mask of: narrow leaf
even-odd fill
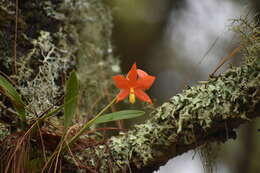
[[[2,76],[0,74],[0,92],[4,95],[8,97],[12,102],[12,103],[19,115],[19,118],[24,121],[26,120],[26,117],[25,104],[22,100],[21,96],[20,95],[16,90],[11,83]]]
[[[145,113],[144,111],[134,110],[122,110],[124,111],[120,111],[107,114],[101,116],[94,121],[93,124],[105,123],[107,122],[121,120],[126,119],[130,119],[138,117],[144,115]]]
[[[65,104],[64,111],[64,123],[65,131],[72,123],[74,115],[76,111],[78,98],[79,90],[79,85],[76,73],[73,71],[70,76],[66,84],[65,92],[64,103],[68,103],[69,104]]]

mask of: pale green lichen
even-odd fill
[[[150,114],[150,119],[143,124],[135,125],[132,130],[111,138],[109,144],[109,149],[113,162],[112,166],[108,166],[109,161],[107,157],[99,156],[102,161],[102,166],[107,165],[107,171],[112,167],[114,172],[120,172],[128,169],[129,162],[133,166],[139,168],[152,166],[160,157],[175,156],[187,150],[192,145],[196,146],[197,139],[196,136],[211,135],[206,133],[210,130],[215,131],[212,128],[215,124],[232,120],[246,121],[251,118],[249,113],[256,109],[256,104],[259,103],[259,95],[258,95],[260,84],[260,49],[259,44],[260,40],[259,35],[254,35],[254,42],[248,43],[244,52],[245,60],[244,64],[239,67],[232,67],[224,73],[217,77],[213,77],[197,86],[191,87],[171,98],[170,101],[165,103]],[[252,37],[251,31],[247,36]]]
[[[38,39],[30,40],[34,47],[26,56],[22,58],[25,63],[20,63],[19,76],[17,80],[19,84],[19,89],[21,92],[21,94],[27,98],[28,106],[32,109],[38,114],[42,112],[51,106],[55,105],[55,101],[57,100],[57,97],[61,96],[62,92],[62,86],[58,86],[57,81],[60,76],[60,72],[64,72],[64,73],[68,70],[72,55],[68,51],[66,56],[62,56],[64,50],[60,48],[56,47],[51,36],[49,32],[44,31],[40,31]],[[41,64],[37,68],[37,73],[35,74],[36,70],[28,67],[28,63],[33,61],[37,61]]]
[[[42,112],[51,106],[55,106],[57,100],[62,96],[64,82],[70,70],[76,67],[81,84],[81,104],[80,106],[82,114],[88,112],[88,116],[92,116],[115,95],[115,91],[112,87],[112,82],[111,77],[120,71],[119,61],[114,58],[110,39],[112,27],[112,20],[109,8],[105,6],[103,1],[98,0],[82,1],[75,0],[57,1],[45,0],[40,2],[33,1],[29,3],[25,3],[20,6],[22,12],[21,18],[26,22],[27,28],[24,28],[23,33],[19,33],[19,39],[17,45],[17,62],[18,74],[12,76],[23,96],[27,101],[31,109],[38,114]],[[13,49],[8,49],[9,56],[1,56],[0,59],[5,67],[1,70],[10,75],[12,74],[13,64],[12,59]],[[3,36],[11,35],[6,33],[10,30],[5,30]],[[12,4],[7,7],[13,10],[14,4]],[[34,20],[39,22],[34,24],[29,23]],[[37,8],[43,9],[35,13]],[[9,44],[13,44],[11,36]],[[97,102],[96,106],[92,107],[94,102]],[[14,14],[12,10],[9,14]],[[23,9],[32,9],[23,11]]]
[[[16,82],[17,87],[23,96],[27,103],[29,108],[36,114],[39,114],[51,106],[55,105],[58,98],[63,94],[63,87],[61,81],[61,76],[67,74],[69,68],[72,68],[75,63],[73,59],[73,51],[66,49],[70,46],[63,46],[65,34],[62,30],[62,28],[58,29],[56,27],[61,25],[61,21],[58,22],[56,18],[52,16],[48,18],[48,14],[51,10],[44,11],[48,5],[47,1],[41,1],[40,3],[33,1],[29,3],[25,2],[19,6],[23,12],[19,19],[23,20],[26,24],[26,26],[20,30],[20,26],[18,22],[19,31],[18,29],[17,52],[17,57],[16,61],[17,69],[17,74],[13,74],[14,65],[13,60],[13,49],[6,49],[0,52],[11,52],[5,56],[1,56],[0,58],[4,65],[0,69],[9,76]],[[9,30],[15,26],[11,25],[1,32],[5,32],[5,37],[11,37],[7,40],[9,45],[13,45],[13,33],[6,35]],[[30,22],[40,20],[41,17],[42,22],[55,22],[56,26],[54,24],[49,26],[49,29],[41,23],[32,23]],[[37,8],[42,8],[43,10],[36,11]],[[32,10],[22,10],[28,8]],[[52,4],[54,9],[55,4]],[[9,8],[13,10],[16,8]],[[31,114],[27,119],[32,116]]]
[[[43,0],[41,1],[33,0],[19,5],[20,9],[20,16],[18,25],[17,56],[16,60],[18,73],[13,74],[13,57],[14,23],[15,15],[14,11],[15,7],[14,3],[10,1],[0,5],[5,6],[10,17],[4,19],[0,25],[1,29],[0,34],[0,67],[3,72],[10,76],[15,81],[20,92],[30,108],[38,115],[50,107],[57,105],[57,101],[63,94],[64,81],[72,69],[76,69],[80,82],[81,97],[79,111],[83,119],[87,118],[83,116],[92,116],[111,100],[115,96],[116,92],[111,79],[112,76],[120,72],[119,61],[114,58],[111,42],[112,18],[109,9],[102,0],[65,0],[61,1]],[[78,154],[78,158],[91,167],[95,167],[99,155],[105,155],[104,151],[100,149],[100,153],[90,148],[88,151],[91,155]],[[9,128],[0,129],[0,140],[10,133]],[[73,164],[74,162],[70,155],[65,155],[65,159]],[[0,116],[7,113],[4,109],[0,108]],[[1,100],[5,105],[6,98],[1,96]],[[21,24],[20,19],[26,23],[23,27]],[[34,113],[26,118],[35,117]],[[105,171],[106,166],[99,168]],[[0,22],[2,15],[0,8]],[[54,124],[60,124],[59,121]],[[56,117],[54,121],[58,121]],[[107,153],[107,161],[109,156]]]
[[[111,152],[116,158],[117,164],[123,165],[130,160],[138,167],[151,164],[156,158],[157,149],[162,150],[177,143],[180,145],[188,145],[192,144],[196,141],[193,130],[197,128],[197,126],[206,132],[214,123],[234,118],[243,119],[248,119],[247,114],[249,110],[254,108],[254,104],[252,104],[254,97],[250,94],[251,90],[256,90],[260,85],[260,67],[259,56],[254,60],[258,61],[258,65],[253,66],[249,65],[245,65],[239,68],[233,68],[224,73],[219,77],[210,79],[207,84],[196,86],[184,91],[183,93],[173,97],[169,102],[164,104],[151,113],[151,119],[144,124],[135,126],[134,129],[123,135],[112,138],[110,145],[112,151]],[[129,159],[130,154],[133,156]]]
[[[92,0],[87,1],[69,1],[65,3],[63,8],[67,10],[68,14],[68,22],[73,23],[73,25],[66,25],[71,32],[70,34],[81,49],[79,49],[76,55],[77,63],[77,70],[80,82],[81,82],[81,95],[82,113],[89,112],[90,116],[94,115],[104,106],[108,103],[107,97],[113,97],[115,94],[115,89],[112,88],[113,84],[111,78],[114,74],[120,72],[119,61],[114,59],[111,42],[112,20],[109,8],[105,6],[102,1]],[[98,103],[96,107],[91,106],[96,103]]]
[[[6,9],[10,10],[10,14],[11,22],[6,18],[0,25],[5,24],[0,33],[1,38],[0,41],[1,48],[0,55],[1,64],[0,65],[1,70],[12,78],[17,83],[17,88],[32,110],[37,114],[41,113],[49,107],[55,106],[57,101],[63,94],[63,88],[66,77],[71,69],[76,69],[81,83],[81,98],[80,111],[82,116],[87,115],[92,116],[106,104],[116,95],[115,90],[112,86],[112,82],[111,77],[120,72],[119,61],[114,58],[111,43],[112,19],[109,8],[100,0],[69,0],[59,1],[43,0],[41,1],[34,0],[20,4],[20,19],[25,22],[25,26],[20,27],[20,21],[18,24],[17,57],[16,61],[18,74],[13,74],[13,48],[14,34],[12,28],[14,29],[14,21],[15,17],[14,12],[15,6],[13,2],[7,2],[1,5],[8,6]],[[94,167],[97,160],[91,155],[85,155],[81,153],[79,157],[89,165]],[[66,159],[74,163],[70,155],[65,155]],[[7,113],[3,110],[0,110],[2,115]],[[5,97],[1,96],[1,100],[5,101]],[[96,155],[105,155],[101,152]],[[96,154],[92,149],[92,154]],[[30,117],[35,116],[32,113]]]
[[[10,135],[10,132],[7,126],[1,123],[0,124],[0,140],[1,142],[4,138],[5,139],[6,136]]]

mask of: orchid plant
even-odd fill
[[[144,70],[138,69],[135,62],[126,76],[122,75],[117,75],[112,77],[114,81],[116,87],[120,89],[119,94],[104,108],[95,116],[90,120],[83,125],[74,135],[68,135],[70,132],[70,128],[73,122],[74,117],[77,111],[76,110],[78,105],[79,91],[79,84],[76,72],[72,72],[69,78],[66,83],[65,90],[64,101],[63,105],[62,105],[57,108],[51,108],[49,109],[34,120],[32,124],[30,124],[27,118],[29,113],[32,113],[26,104],[22,99],[21,95],[17,92],[15,86],[12,84],[10,79],[4,75],[0,75],[0,93],[1,93],[11,100],[12,103],[17,112],[17,114],[22,123],[19,127],[26,132],[21,139],[25,139],[35,130],[33,129],[39,128],[43,121],[59,112],[64,109],[64,123],[63,121],[64,129],[63,136],[60,137],[60,143],[56,149],[53,153],[49,158],[42,171],[47,168],[47,165],[52,165],[51,163],[55,160],[57,161],[61,152],[66,150],[76,142],[82,134],[88,130],[90,126],[94,124],[105,123],[110,121],[114,121],[133,118],[138,117],[144,115],[145,112],[138,110],[125,110],[114,112],[108,114],[104,114],[112,105],[119,102],[123,100],[129,96],[129,100],[132,104],[136,102],[136,97],[142,101],[147,103],[152,104],[152,99],[144,92],[151,87],[155,80],[155,77],[147,74]],[[10,158],[12,160],[18,150],[15,150]]]

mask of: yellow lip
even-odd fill
[[[132,102],[132,104],[135,103],[135,99],[134,88],[130,88],[129,100],[131,104]]]

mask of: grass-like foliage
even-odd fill
[[[10,99],[13,105],[17,111],[19,115],[19,117],[23,122],[24,123],[26,119],[25,106],[25,104],[20,95],[16,90],[15,88],[7,79],[0,75],[0,92],[6,96]]]

